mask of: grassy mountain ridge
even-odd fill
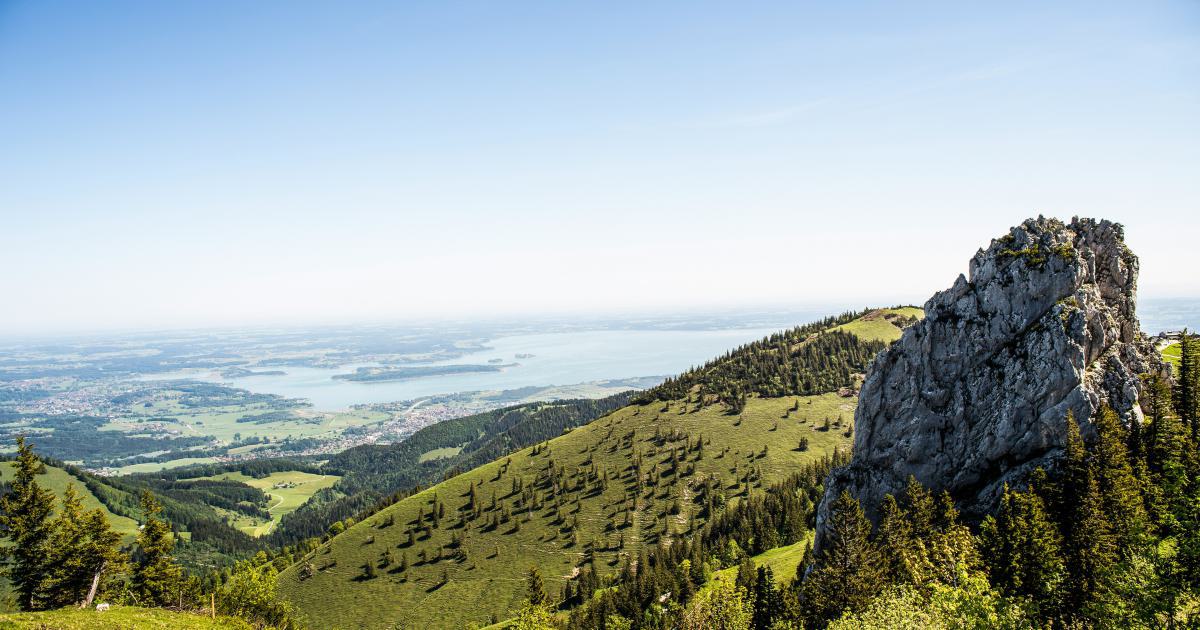
[[[855,401],[833,394],[799,398],[751,399],[740,416],[731,416],[718,404],[695,410],[693,405],[653,403],[629,406],[540,446],[527,448],[446,481],[396,503],[341,533],[280,575],[280,592],[318,627],[452,627],[507,618],[524,596],[523,574],[532,564],[539,567],[551,592],[557,592],[591,555],[603,570],[612,571],[622,556],[683,534],[720,504],[734,500],[785,476],[791,469],[849,443],[845,425],[824,430],[824,418],[852,418]],[[799,450],[800,438],[808,439],[808,450]]]
[[[271,537],[273,543],[283,545],[303,538],[322,535],[333,522],[376,509],[392,495],[420,485],[435,483],[448,475],[474,468],[514,450],[560,435],[563,431],[587,423],[628,403],[634,392],[626,392],[599,399],[582,399],[527,403],[444,421],[424,428],[398,444],[357,446],[334,456],[322,466],[322,472],[342,477],[333,487],[319,492],[298,510],[284,517]],[[430,459],[429,454],[439,452],[447,455]]]
[[[508,618],[525,597],[524,573],[532,565],[541,571],[552,597],[583,570],[609,575],[644,550],[692,534],[710,516],[785,477],[792,471],[850,444],[855,398],[833,392],[853,385],[854,377],[921,312],[911,307],[850,313],[786,331],[742,347],[642,394],[631,404],[554,439],[491,461],[391,505],[336,535],[280,575],[280,592],[318,627],[456,627]],[[795,389],[809,394],[782,394]]]
[[[857,312],[848,312],[779,332],[739,347],[700,366],[690,369],[639,395],[636,402],[693,398],[699,403],[720,402],[735,408],[751,394],[767,397],[820,394],[850,384],[854,374],[863,372],[875,355],[889,343],[899,338],[902,328],[920,318],[923,311],[914,307],[895,307],[888,309],[867,309]]]

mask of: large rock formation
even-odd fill
[[[1086,438],[1095,432],[1086,420],[1106,401],[1129,423],[1142,421],[1138,401],[1140,374],[1159,368],[1160,362],[1141,334],[1134,310],[1138,260],[1124,244],[1122,226],[1110,222],[1076,218],[1069,224],[1041,217],[1030,219],[973,256],[968,274],[925,303],[925,320],[907,329],[902,338],[878,356],[867,372],[855,417],[856,436],[851,464],[831,474],[818,514],[818,547],[834,500],[845,488],[858,497],[871,517],[885,494],[899,494],[910,475],[928,487],[948,490],[968,517],[979,517],[991,511],[1005,482],[1017,482],[1034,467],[1048,467],[1064,446],[1066,412],[1073,411]]]

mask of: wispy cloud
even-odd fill
[[[820,98],[800,104],[795,106],[726,115],[704,120],[692,121],[684,125],[690,128],[749,128],[779,126],[794,122],[806,115],[830,103],[833,99],[825,98]]]

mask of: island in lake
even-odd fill
[[[226,368],[221,373],[222,378],[240,378],[254,376],[278,376],[285,375],[287,372],[280,370],[263,370],[259,371],[251,370],[239,367]]]
[[[358,367],[354,373],[333,375],[334,379],[358,382],[380,382],[405,380],[424,377],[486,372],[497,372],[507,367],[514,367],[515,363],[499,365],[494,364],[486,365],[469,364],[455,365],[425,366],[385,367]]]

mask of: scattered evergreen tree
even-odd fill
[[[548,597],[540,571],[536,566],[530,566],[526,576],[527,598],[530,604],[534,606],[542,606],[548,604]]]
[[[24,610],[38,610],[46,606],[46,583],[50,573],[52,556],[50,546],[54,524],[51,518],[54,500],[53,494],[36,483],[36,476],[45,472],[45,468],[23,436],[17,436],[17,456],[10,491],[0,499],[0,520],[5,538],[12,544],[0,546],[0,556],[9,562],[4,571],[17,594],[18,605]]]
[[[782,595],[776,584],[772,569],[768,566],[758,567],[754,586],[753,609],[753,627],[758,628],[772,628],[775,622],[782,619],[785,611]]]
[[[1146,532],[1146,516],[1138,482],[1134,474],[1126,445],[1126,436],[1116,412],[1106,404],[1102,406],[1092,420],[1098,434],[1094,450],[1094,471],[1101,499],[1102,511],[1107,516],[1117,547],[1135,552],[1140,547]]]
[[[99,509],[84,512],[82,501],[73,484],[67,484],[54,525],[54,531],[50,543],[51,565],[48,583],[47,607],[57,608],[90,601],[89,597],[105,594],[112,577],[123,570],[126,560],[124,555],[119,551],[120,535],[112,530],[103,511]]]
[[[803,587],[803,606],[806,612],[807,624],[817,628],[845,611],[861,611],[884,587],[884,575],[880,564],[878,550],[870,538],[872,528],[859,503],[848,491],[843,491],[833,505],[827,541],[817,556],[815,567]]]
[[[1066,582],[1065,601],[1066,610],[1073,615],[1085,614],[1107,596],[1108,582],[1116,560],[1117,544],[1112,527],[1104,510],[1103,501],[1093,468],[1073,415],[1067,416],[1067,438],[1063,466],[1062,497],[1070,499],[1063,507],[1064,548],[1068,578]]]
[[[158,517],[163,508],[149,491],[142,491],[140,502],[145,521],[137,537],[137,549],[130,589],[138,604],[146,606],[166,606],[176,602],[182,580],[182,570],[172,556],[174,541],[169,524]]]

